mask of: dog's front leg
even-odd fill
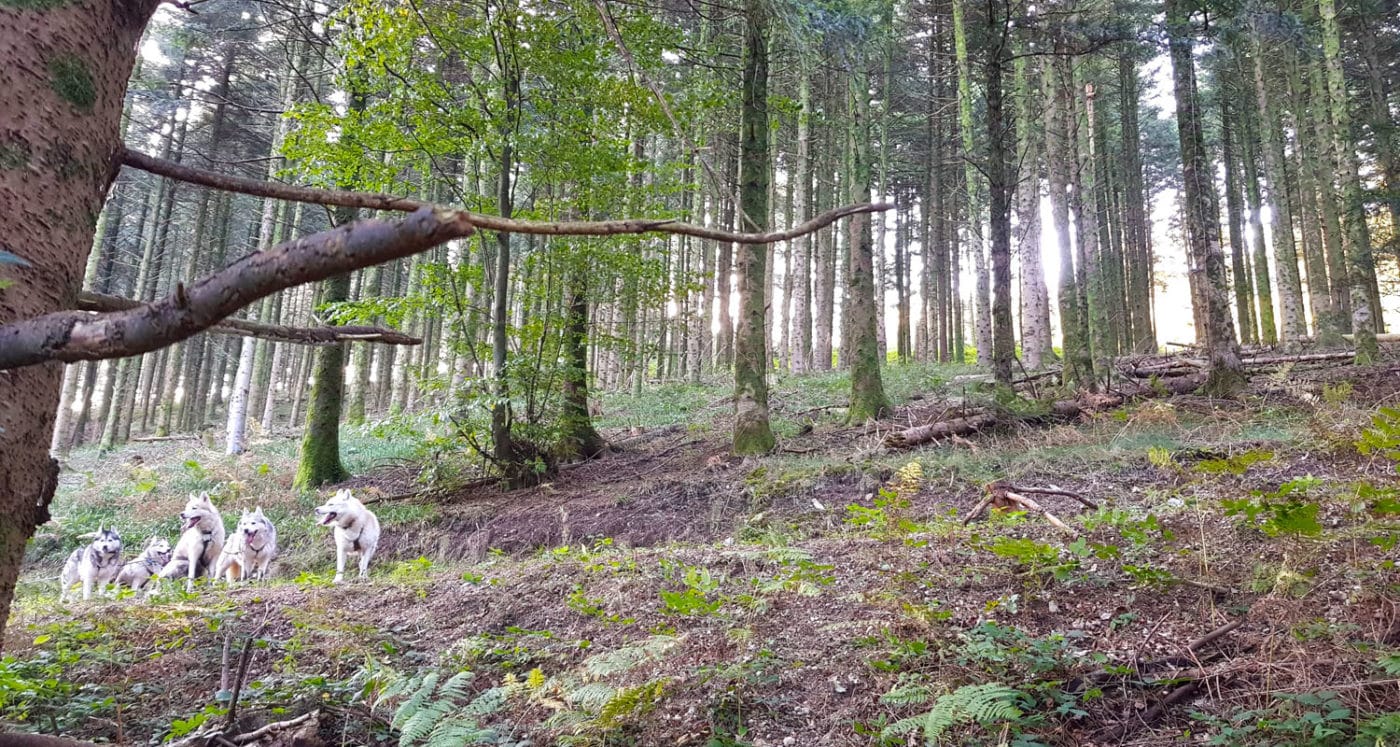
[[[186,589],[187,593],[192,593],[194,588],[194,580],[196,576],[198,567],[198,561],[203,551],[197,552],[192,550],[189,554],[189,560],[187,572],[187,580]]]
[[[83,599],[85,602],[91,599],[92,588],[95,580],[92,574],[84,574],[82,579],[83,591]]]
[[[341,583],[343,579],[343,575],[346,558],[346,549],[342,543],[337,542],[337,556],[336,573],[334,579],[334,583]]]

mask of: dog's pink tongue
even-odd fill
[[[188,530],[197,526],[199,522],[199,517],[191,517],[187,522],[184,529]]]

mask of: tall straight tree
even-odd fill
[[[766,376],[768,355],[765,342],[766,244],[745,244],[740,246],[738,256],[739,304],[740,310],[735,346],[735,418],[732,449],[737,456],[766,453],[774,447],[775,439],[770,427]],[[760,232],[766,229],[769,213],[770,160],[768,106],[768,20],[764,0],[746,0],[741,113],[741,157],[739,165],[741,226],[745,232]]]
[[[1063,378],[1066,384],[1092,387],[1094,380],[1093,361],[1089,345],[1088,314],[1082,303],[1070,226],[1069,190],[1071,166],[1074,160],[1070,136],[1069,119],[1072,115],[1068,104],[1071,93],[1065,81],[1069,58],[1066,53],[1051,57],[1045,68],[1046,101],[1046,156],[1050,202],[1060,259],[1059,283],[1057,297],[1061,326],[1064,361]]]
[[[966,211],[965,236],[974,261],[974,330],[979,362],[986,362],[992,359],[993,337],[991,318],[990,289],[987,276],[986,255],[982,239],[981,203],[979,186],[982,178],[972,155],[977,152],[974,123],[970,60],[968,56],[965,11],[965,0],[952,0],[954,48],[958,79],[958,119],[963,153],[965,206]]]
[[[1042,140],[1033,123],[1032,112],[1036,111],[1037,75],[1029,71],[1030,59],[1023,55],[1015,61],[1016,86],[1019,90],[1017,101],[1017,124],[1023,156],[1017,201],[1017,213],[1019,233],[1020,283],[1022,347],[1025,366],[1031,370],[1037,370],[1054,357],[1050,325],[1048,290],[1045,283],[1041,251],[1040,194],[1040,155],[1043,149]]]
[[[1342,64],[1340,35],[1335,0],[1318,0],[1322,29],[1329,116],[1342,191],[1342,220],[1348,267],[1352,313],[1351,324],[1357,364],[1373,363],[1379,352],[1376,337],[1377,322],[1371,291],[1374,268],[1358,157],[1355,148],[1348,140],[1351,130],[1346,86]]]
[[[1011,61],[1010,33],[1013,21],[999,12],[1003,4],[997,0],[987,0],[985,6],[988,48],[986,52],[985,68],[986,122],[988,143],[987,176],[989,194],[993,298],[991,311],[993,332],[991,361],[995,383],[1010,387],[1016,348],[1011,305],[1011,206],[1015,183],[1008,139],[1013,128],[1004,100],[1004,80],[1006,69]]]
[[[869,216],[858,216],[849,222],[848,238],[847,289],[845,316],[848,321],[845,327],[848,337],[842,341],[842,358],[849,356],[851,375],[851,395],[848,414],[849,422],[859,423],[882,416],[889,408],[881,376],[876,311],[877,295],[874,283],[873,243]],[[859,50],[848,50],[850,65],[848,84],[848,197],[868,201],[871,193],[872,169],[870,142],[869,101],[870,95],[869,74],[866,61]]]
[[[1207,379],[1201,390],[1212,396],[1227,396],[1238,390],[1245,380],[1231,315],[1224,259],[1220,240],[1219,217],[1215,188],[1203,137],[1193,52],[1193,35],[1189,10],[1185,0],[1166,0],[1166,16],[1170,58],[1172,66],[1178,130],[1183,170],[1184,194],[1188,248],[1194,262],[1203,269],[1204,286],[1200,295],[1205,305],[1202,315],[1206,328],[1201,338],[1206,345],[1209,361]]]

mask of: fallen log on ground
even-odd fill
[[[1156,382],[1156,385],[1130,384],[1125,389],[1104,393],[1083,392],[1073,398],[1049,403],[1041,413],[1013,413],[988,407],[964,410],[958,417],[938,421],[893,432],[884,437],[884,446],[894,449],[904,449],[939,440],[967,435],[1005,424],[1068,421],[1081,416],[1118,407],[1130,401],[1193,391],[1205,380],[1203,375],[1174,377]]]

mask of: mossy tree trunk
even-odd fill
[[[588,283],[588,269],[584,266],[585,258],[577,257],[573,259],[575,266],[570,273],[565,325],[563,331],[563,353],[566,363],[563,385],[563,402],[560,415],[563,440],[570,456],[587,459],[596,456],[607,446],[592,424],[588,404],[588,354],[587,339],[589,320]]]
[[[848,258],[846,307],[845,311],[847,339],[842,340],[842,359],[849,357],[851,376],[851,393],[848,415],[848,422],[859,423],[884,415],[889,407],[881,376],[876,310],[877,296],[874,284],[873,244],[869,214],[863,213],[848,219]],[[849,79],[848,160],[848,201],[863,203],[870,201],[872,173],[868,114],[869,108],[869,77],[863,60],[858,57],[853,61]]]
[[[767,353],[765,341],[766,244],[742,244],[738,249],[739,315],[734,357],[735,413],[733,452],[738,455],[766,454],[776,442],[769,423],[767,381]],[[768,109],[768,17],[762,0],[746,0],[742,85],[740,183],[740,215],[742,230],[746,232],[764,232],[769,218],[770,151]]]
[[[348,479],[350,474],[341,461],[339,442],[339,430],[344,401],[346,343],[322,346],[314,352],[312,391],[294,486],[304,491]],[[322,283],[319,301],[323,304],[342,302],[350,299],[352,275],[346,272]],[[359,211],[354,208],[340,207],[334,211],[334,225],[345,225],[357,219]],[[349,106],[352,112],[363,112],[368,104],[364,93],[352,90]]]

